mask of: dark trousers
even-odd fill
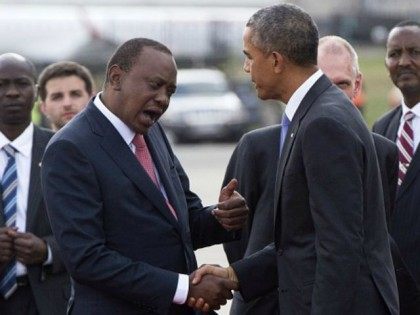
[[[24,286],[18,286],[17,290],[6,300],[0,296],[0,315],[39,315],[36,305],[34,297],[30,286],[28,284]]]

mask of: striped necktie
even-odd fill
[[[17,174],[15,156],[15,150],[10,144],[3,147],[8,159],[1,181],[2,195],[4,214],[5,222],[6,227],[14,227],[16,222],[17,187]],[[0,294],[6,299],[10,297],[17,288],[16,275],[16,262],[13,258],[6,266],[0,276]]]
[[[409,111],[403,117],[404,121],[402,129],[400,134],[397,140],[397,144],[399,153],[399,163],[398,182],[398,186],[401,186],[405,176],[408,168],[411,162],[414,152],[414,141],[412,121],[415,115],[413,112]]]
[[[143,135],[139,134],[136,134],[132,142],[135,147],[135,154],[137,159],[151,179],[154,183],[161,191],[165,198],[167,206],[168,206],[172,214],[177,220],[177,215],[175,210],[170,203],[164,192],[163,188],[160,184],[155,172],[154,168],[154,164],[146,143]]]

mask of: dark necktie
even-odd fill
[[[17,175],[15,155],[15,149],[10,145],[6,145],[3,149],[8,157],[7,164],[1,180],[2,195],[5,223],[6,227],[14,227],[16,223],[16,218],[17,212],[16,208],[17,202]],[[0,294],[6,299],[10,297],[17,288],[16,275],[16,260],[14,259],[8,263],[3,270],[0,276]]]
[[[136,134],[132,142],[135,147],[135,154],[139,162],[156,186],[162,191],[162,188],[155,173],[154,164],[146,143],[143,135],[139,134]],[[172,206],[169,202],[168,198],[165,197],[166,203],[174,217],[177,218],[176,212]]]
[[[398,182],[398,186],[401,186],[406,174],[408,168],[411,162],[413,156],[414,150],[414,139],[412,121],[415,115],[413,112],[409,111],[403,117],[404,121],[402,129],[400,134],[397,140],[397,144],[399,153],[399,163]]]

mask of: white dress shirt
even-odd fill
[[[420,141],[420,102],[418,103],[410,109],[405,103],[403,99],[402,104],[402,114],[398,131],[398,138],[400,135],[403,127],[404,121],[404,115],[409,111],[413,112],[415,115],[412,120],[413,133],[414,139],[414,148],[413,152],[416,152],[416,150]]]
[[[317,70],[314,74],[309,77],[298,89],[294,92],[286,105],[285,109],[285,113],[290,122],[292,120],[299,106],[303,99],[310,89],[315,83],[323,74],[321,70]]]
[[[118,132],[124,140],[134,154],[135,150],[135,146],[131,143],[136,133],[128,127],[123,121],[114,114],[105,106],[100,98],[101,92],[97,94],[94,100],[94,104],[103,115],[108,119]],[[179,274],[176,292],[173,299],[173,303],[178,304],[184,304],[187,298],[189,289],[189,276],[184,274]],[[160,185],[161,190],[166,198],[166,194],[164,190],[163,185]],[[159,175],[155,167],[155,172],[159,182]]]
[[[3,147],[9,144],[16,150],[15,157],[17,172],[17,203],[16,207],[17,212],[16,221],[16,226],[19,232],[26,232],[26,223],[30,177],[32,155],[33,137],[34,127],[32,123],[30,123],[23,133],[18,136],[15,140],[11,141],[2,133],[0,131],[0,173],[2,177],[6,167],[8,158],[3,149]],[[27,274],[27,270],[26,266],[19,262],[17,262],[17,275],[20,276]],[[44,265],[52,263],[52,255],[51,250],[48,245],[48,257]]]

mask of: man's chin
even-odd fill
[[[401,91],[404,94],[408,94],[417,93],[418,95],[420,88],[420,82],[408,81],[402,81],[404,82],[399,81],[397,85],[397,86]]]

